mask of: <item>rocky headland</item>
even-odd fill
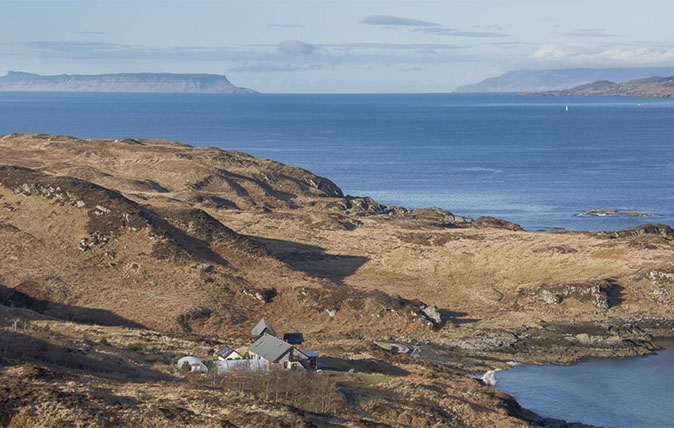
[[[41,75],[30,73],[11,71],[4,76],[0,77],[0,91],[47,91],[70,92],[122,92],[161,93],[205,93],[246,94],[257,93],[253,90],[235,86],[224,75],[206,74],[137,73],[127,73],[88,75]]]
[[[525,232],[516,224],[488,217],[466,218],[438,208],[414,209],[384,205],[367,197],[345,195],[335,183],[305,170],[237,152],[160,140],[112,139],[91,140],[38,134],[10,134],[0,138],[0,426],[208,426],[493,427],[573,426],[547,419],[521,408],[513,398],[472,377],[514,361],[541,364],[571,364],[588,357],[626,357],[653,353],[660,338],[673,338],[674,230],[665,225],[645,225],[625,230],[598,232]],[[292,401],[288,392],[272,400],[226,388],[215,376],[194,376],[177,371],[172,362],[184,353],[204,358],[223,346],[241,347],[250,342],[250,331],[262,315],[281,331],[303,331],[307,348],[320,353],[326,382],[321,388],[330,406]]]

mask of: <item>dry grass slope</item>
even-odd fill
[[[438,209],[411,210],[384,206],[369,198],[345,196],[335,184],[308,171],[240,153],[158,140],[91,140],[36,134],[13,134],[0,137],[0,377],[0,425],[15,426],[415,426],[528,426],[533,417],[510,398],[463,374],[503,366],[507,360],[569,362],[586,355],[634,355],[651,350],[645,320],[673,319],[674,232],[664,225],[593,234],[577,232],[529,233],[511,223],[486,217],[472,221]],[[308,347],[324,355],[334,370],[325,370],[330,381],[323,385],[332,405],[303,407],[292,401],[293,391],[284,391],[285,400],[226,386],[226,382],[188,377],[172,368],[171,360],[186,353],[207,357],[220,345],[246,346],[252,325],[264,315],[281,331],[304,331]],[[375,340],[409,342],[419,345],[421,359],[388,353],[372,344]]]

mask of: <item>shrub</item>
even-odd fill
[[[275,365],[267,371],[252,371],[245,368],[228,370],[220,379],[218,383],[223,389],[270,402],[285,404],[313,412],[334,414],[344,407],[344,398],[338,391],[337,384],[327,375],[305,370],[286,370]]]
[[[136,352],[144,352],[146,345],[143,343],[133,343],[129,345],[128,348],[129,349]]]

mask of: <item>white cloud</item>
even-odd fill
[[[289,55],[298,55],[303,56],[310,55],[315,51],[315,46],[304,42],[293,40],[289,40],[279,43],[278,48],[279,52]]]
[[[386,15],[374,15],[372,16],[368,16],[362,19],[361,23],[365,24],[385,26],[413,26],[417,27],[430,26],[434,26],[439,25],[434,23],[413,18],[397,17]]]
[[[368,42],[354,43],[312,44],[295,40],[289,40],[276,44],[263,44],[239,46],[171,46],[160,48],[138,45],[91,42],[53,41],[40,41],[25,43],[21,47],[39,57],[88,60],[93,59],[144,59],[194,61],[244,61],[248,64],[269,64],[273,62],[284,68],[290,62],[299,62],[306,66],[306,61],[316,62],[323,61],[337,62],[342,61],[377,62],[396,59],[402,62],[441,57],[449,61],[452,55],[466,50],[467,45],[447,43],[372,43]],[[0,55],[13,53],[6,44],[0,43]]]
[[[579,29],[569,32],[565,33],[565,35],[570,37],[601,38],[607,38],[616,37],[616,35],[607,33],[603,29],[597,28],[587,28],[585,29]]]
[[[480,38],[501,37],[506,37],[509,35],[502,33],[482,31],[460,31],[452,28],[441,26],[436,27],[420,28],[414,30],[414,31],[443,36],[464,37]]]
[[[674,64],[674,48],[657,48],[641,46],[623,45],[577,44],[546,44],[538,47],[530,56],[530,60],[547,65],[549,64],[569,66],[630,66],[653,65],[669,65]]]
[[[319,64],[300,65],[290,64],[257,63],[256,63],[252,64],[244,64],[230,69],[230,71],[237,72],[263,73],[291,72],[296,71],[311,71],[323,69],[323,66]]]

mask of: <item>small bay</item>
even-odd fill
[[[663,350],[654,355],[625,359],[594,359],[572,366],[546,366],[520,365],[511,369],[494,373],[496,387],[512,395],[522,406],[543,416],[596,425],[620,428],[666,428],[674,426],[674,395],[671,390],[674,383],[674,343],[666,343]]]

